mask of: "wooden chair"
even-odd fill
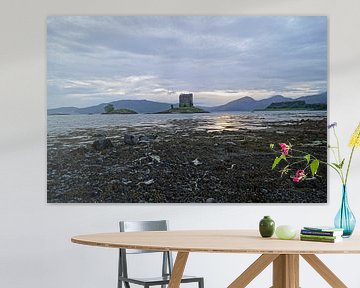
[[[118,288],[122,288],[123,282],[125,287],[126,288],[131,288],[130,283],[139,285],[148,288],[151,286],[160,286],[164,288],[169,282],[173,266],[173,261],[171,252],[167,251],[166,252],[145,250],[125,249],[119,249],[118,282]],[[144,278],[139,278],[129,277],[127,266],[127,254],[140,254],[143,253],[163,253],[162,270],[162,274],[160,277]],[[168,231],[168,220],[160,220],[158,221],[120,221],[120,232],[149,231]],[[184,275],[180,283],[198,283],[198,288],[204,288],[204,280],[202,277],[188,276]]]

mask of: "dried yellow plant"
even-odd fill
[[[352,147],[360,147],[360,121],[357,127],[352,135],[350,140],[349,142],[349,146]]]

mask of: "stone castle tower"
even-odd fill
[[[192,93],[188,93],[188,94],[183,93],[179,95],[179,107],[193,107],[193,95]]]

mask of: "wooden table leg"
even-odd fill
[[[274,260],[273,265],[273,288],[299,288],[299,255],[287,254],[282,254]]]
[[[255,278],[273,261],[273,284],[272,288],[299,288],[299,255],[295,254],[280,254],[282,255],[263,254],[252,264],[234,281],[227,288],[244,288]],[[331,287],[336,288],[348,288],[317,256],[311,254],[302,254],[301,256],[324,278]]]
[[[338,288],[347,288],[347,286],[329,269],[316,255],[312,254],[302,254],[301,256],[316,270],[331,287]]]
[[[228,288],[244,288],[271,263],[280,255],[276,254],[263,254],[244,271],[239,277],[228,286]]]
[[[176,258],[173,269],[168,287],[169,288],[178,288],[180,287],[181,279],[182,279],[186,264],[188,258],[189,252],[178,252]]]

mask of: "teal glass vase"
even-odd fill
[[[343,185],[342,190],[342,199],[341,206],[335,218],[334,223],[335,227],[338,228],[342,228],[343,230],[343,238],[347,238],[351,236],[354,230],[356,224],[356,220],[354,215],[351,210],[348,203],[347,190],[347,189],[346,185]]]

